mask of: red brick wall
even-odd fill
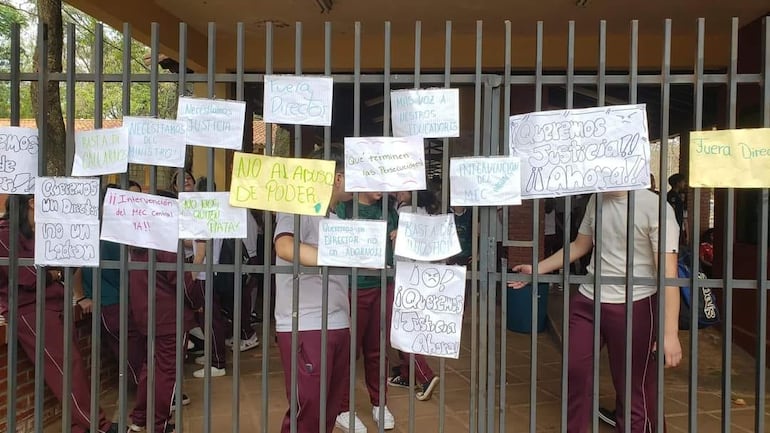
[[[25,433],[34,431],[34,425],[35,371],[33,363],[20,348],[17,363],[17,389],[16,412],[17,432]],[[0,352],[0,431],[7,431],[6,425],[7,401],[7,388],[8,368],[7,347],[3,342]],[[100,380],[101,396],[116,386],[118,378],[118,369],[116,361],[112,355],[102,350],[102,366]],[[89,372],[91,367],[91,355],[90,316],[86,316],[84,320],[78,321],[75,332],[78,340],[78,348],[83,357]],[[60,419],[61,415],[61,405],[46,386],[45,395],[44,424],[48,425]],[[0,329],[3,337],[5,337],[5,324]]]

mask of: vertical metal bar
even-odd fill
[[[501,268],[502,272],[500,284],[501,298],[500,341],[499,411],[498,422],[498,432],[504,432],[506,428],[507,358],[507,295],[508,289],[506,285],[507,279],[507,269],[508,265],[506,260]],[[503,87],[503,138],[502,143],[505,155],[509,155],[510,128],[508,126],[511,108],[511,88],[512,26],[510,20],[505,20],[505,29],[504,68]],[[508,239],[508,207],[503,207],[503,222],[504,234],[501,240],[505,243]]]
[[[177,278],[175,306],[177,343],[175,349],[176,354],[174,404],[176,408],[175,413],[175,421],[176,433],[182,433],[183,427],[182,408],[183,392],[184,362],[187,340],[184,318],[186,306],[184,278]],[[187,61],[187,23],[179,23],[179,67],[177,89],[178,96],[185,96]],[[176,268],[177,276],[183,276],[185,271],[184,240],[179,240],[177,246]],[[184,183],[184,176],[178,176],[177,183]]]
[[[624,369],[624,398],[623,405],[624,433],[631,433],[631,398],[632,388],[631,373],[632,369],[633,303],[634,277],[633,273],[635,253],[634,237],[636,196],[635,191],[629,191],[627,198],[627,233],[626,244],[625,319],[625,332]],[[629,102],[635,105],[637,96],[638,72],[638,21],[634,20],[631,24],[630,63],[629,80]],[[616,408],[616,412],[621,408]]]
[[[118,427],[119,431],[126,431],[128,420],[127,372],[128,344],[128,311],[129,307],[128,284],[128,251],[126,245],[120,244],[120,308],[119,315],[120,325],[119,334],[118,387],[118,404],[119,410]],[[124,116],[130,115],[131,79],[131,53],[132,41],[130,24],[125,23],[123,27],[122,86],[122,112]],[[123,187],[127,186],[127,173],[121,175]]]
[[[241,375],[240,354],[241,331],[240,326],[243,314],[250,314],[250,311],[242,311],[243,287],[243,279],[242,260],[238,259],[242,257],[243,242],[235,241],[234,275],[235,289],[233,307],[234,311],[233,318],[233,379],[231,403],[232,407],[232,433],[238,433],[240,429],[240,379]],[[243,22],[238,22],[236,29],[237,33],[236,52],[236,100],[244,101],[244,68],[245,46],[245,27]],[[213,187],[213,180],[208,182],[209,186]],[[247,118],[246,122],[251,122],[252,118]]]
[[[7,388],[6,392],[7,400],[6,423],[8,431],[16,431],[16,400],[17,392],[18,326],[18,247],[17,242],[10,242],[9,247],[8,282],[8,317],[6,322],[7,330]],[[10,118],[12,126],[19,126],[20,118],[20,66],[21,62],[20,25],[14,21],[11,25],[10,94]],[[12,199],[10,203],[10,230],[9,239],[18,239],[18,230],[19,224],[17,207],[21,205],[18,200]]]
[[[43,427],[44,398],[45,384],[44,380],[45,342],[45,309],[46,273],[45,268],[38,268],[36,275],[36,315],[35,328],[36,332],[35,339],[35,386],[34,409],[34,424],[37,431],[42,431]],[[48,27],[41,22],[38,26],[38,34],[37,43],[39,68],[37,80],[38,86],[38,101],[45,106],[47,100],[48,68],[47,64],[48,50]],[[39,109],[37,115],[37,119],[39,142],[38,176],[45,176],[47,172],[46,160],[47,150],[47,110]]]
[[[296,419],[298,411],[298,369],[298,333],[299,283],[298,279],[293,279],[293,285],[292,308],[292,332],[291,345],[292,349],[291,364],[291,397],[290,410],[291,420],[290,427],[291,433],[297,433],[297,423]],[[302,69],[302,22],[295,22],[295,75],[301,75]],[[294,153],[295,157],[301,157],[302,133],[302,127],[296,124],[295,129],[295,140]],[[295,254],[293,258],[293,267],[296,276],[299,272],[299,254]],[[294,226],[298,231],[300,228],[300,219],[298,215],[294,215]],[[294,251],[299,251],[299,236],[294,236]]]
[[[498,208],[490,208],[488,210],[490,223],[488,227],[490,231],[495,230],[494,241],[490,243],[489,254],[491,258],[488,268],[488,272],[483,273],[487,276],[488,306],[488,333],[487,337],[489,348],[487,352],[487,431],[495,432],[496,376],[496,336],[497,330],[495,324],[497,317],[497,303],[498,280],[497,267],[500,263],[501,258],[497,256],[497,243],[502,242],[501,235],[505,228],[499,222]],[[493,77],[494,82],[488,86],[492,97],[485,106],[490,110],[490,122],[485,129],[487,137],[488,155],[495,156],[500,155],[500,95],[501,91],[497,77]],[[501,214],[506,210],[502,206],[499,210]],[[505,351],[505,347],[501,346],[501,351]],[[503,290],[502,279],[500,289]],[[496,231],[499,225],[500,231]]]
[[[593,412],[594,410],[593,422],[594,432],[598,428],[599,390],[599,363],[601,347],[600,339],[601,337],[601,296],[595,296],[594,301],[594,308],[595,316],[594,321],[593,362]],[[606,58],[606,21],[602,20],[599,27],[599,60],[597,80],[597,106],[604,106],[605,102]],[[597,230],[595,239],[600,243],[603,232]],[[627,202],[632,203],[633,194],[630,194]],[[600,283],[594,286],[601,286],[601,274],[597,273]],[[627,241],[628,246],[632,244],[632,241]],[[628,221],[633,221],[631,216]],[[600,207],[597,204],[597,212]]]
[[[321,358],[320,375],[321,379],[320,388],[320,400],[319,433],[326,433],[326,416],[328,403],[327,398],[328,387],[327,383],[328,379],[328,350],[327,346],[328,338],[328,299],[329,281],[328,266],[322,267],[322,277],[321,316],[322,320],[321,339]],[[332,31],[332,23],[328,21],[324,23],[324,76],[332,76],[331,63]],[[331,126],[324,126],[324,157],[327,161],[331,159]]]
[[[768,257],[768,245],[770,238],[768,232],[768,224],[770,220],[768,212],[768,189],[763,189],[761,193],[761,206],[759,222],[759,234],[758,245],[759,249],[758,262],[758,284],[757,288],[758,296],[758,324],[756,367],[755,422],[755,431],[766,431],[765,418],[762,408],[766,408],[766,398],[765,391],[766,387],[767,333],[768,273],[767,269]],[[763,59],[762,68],[762,105],[763,127],[770,127],[770,18],[765,17],[763,21],[762,32]]]
[[[733,188],[728,188],[727,193],[726,221],[724,239],[724,269],[723,276],[724,280],[723,351],[723,356],[722,395],[722,430],[728,433],[731,429],[732,407],[732,352],[733,330],[733,292],[734,284],[733,275],[735,215],[735,192]],[[738,42],[739,26],[738,18],[732,18],[731,27],[730,60],[728,74],[728,129],[736,129],[737,79]]]
[[[688,428],[690,432],[697,433],[698,427],[698,362],[699,344],[697,314],[691,314],[690,327],[689,385],[688,390]],[[698,131],[702,129],[703,108],[705,40],[705,22],[704,18],[699,18],[696,23],[697,41],[695,57],[695,79],[693,84],[694,102],[694,130]],[[700,231],[700,214],[701,188],[693,188],[694,198],[692,220],[694,229],[691,234],[693,238],[691,260],[691,269],[693,270],[690,283],[691,293],[698,293],[699,278],[698,273],[700,263],[698,251]],[[695,312],[699,311],[698,302],[700,296],[691,296],[691,306],[690,311]]]
[[[664,26],[664,41],[661,76],[661,155],[667,155],[668,149],[670,101],[671,61],[671,19],[666,19]],[[658,248],[658,273],[657,277],[658,305],[657,329],[658,331],[657,346],[662,352],[665,326],[666,249],[667,248]],[[656,422],[657,431],[663,431],[664,427],[664,367],[664,356],[658,356],[656,365],[658,386],[657,405],[658,418]],[[665,246],[667,237],[666,215],[669,208],[664,194],[660,194],[659,201],[659,245]],[[660,177],[661,181],[667,178],[668,166],[668,158],[661,158]]]
[[[98,414],[100,409],[99,403],[101,359],[101,333],[101,268],[93,269],[83,268],[80,272],[93,272],[92,285],[91,342],[91,383],[90,414]],[[71,22],[67,27],[67,114],[66,118],[67,126],[66,130],[68,149],[74,141],[75,125],[74,121],[75,93],[75,57],[75,27]],[[103,71],[103,26],[99,23],[94,29],[96,43],[94,49],[92,63],[95,70]],[[99,417],[91,416],[90,427],[92,431],[97,431],[99,427]],[[69,158],[69,152],[66,152],[67,174],[71,174],[71,165],[73,160]],[[65,345],[64,360],[70,359],[71,355],[67,349],[68,341],[65,336]],[[102,111],[102,106],[94,103],[94,111]],[[63,395],[69,395],[70,388],[64,388]],[[65,326],[71,319],[65,317]],[[71,299],[66,294],[64,299]]]
[[[272,275],[270,269],[272,252],[272,212],[264,212],[264,247],[262,301],[262,310],[263,314],[262,333],[261,393],[263,397],[269,395],[269,352],[270,324],[271,285]],[[273,70],[273,22],[267,22],[265,29],[265,74],[272,74]],[[261,398],[261,433],[268,433],[269,413],[268,398]],[[265,155],[272,155],[273,149],[273,124],[265,124]]]
[[[497,226],[491,216],[492,212],[487,208],[477,208],[480,215],[479,235],[478,239],[482,247],[479,252],[479,262],[481,271],[478,280],[480,318],[478,331],[479,339],[479,350],[478,355],[479,369],[478,380],[479,392],[478,417],[479,433],[487,432],[488,381],[487,380],[489,368],[487,361],[487,355],[490,350],[491,343],[488,338],[489,316],[489,292],[488,288],[489,274],[494,268],[494,235]],[[481,155],[489,155],[489,135],[488,130],[491,123],[491,102],[492,96],[491,87],[484,81],[483,86],[483,106]],[[480,30],[477,26],[477,38],[481,38]]]
[[[471,297],[472,323],[471,334],[472,338],[471,345],[471,376],[470,399],[470,433],[478,432],[478,407],[479,381],[477,376],[479,369],[479,363],[477,355],[479,351],[479,330],[478,281],[479,270],[477,261],[473,261],[471,269]],[[476,31],[476,39],[474,89],[474,156],[480,155],[481,117],[482,75],[481,71],[482,57],[482,42],[480,38],[481,23],[477,20]],[[472,211],[473,222],[472,227],[472,239],[479,239],[479,228],[478,224],[479,218],[478,208],[474,207]],[[479,257],[478,242],[474,242],[472,246],[472,257]]]

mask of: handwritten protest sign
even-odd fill
[[[330,202],[335,176],[335,162],[312,159],[274,157],[236,152],[234,155],[230,196],[231,206],[307,215],[325,215]]]
[[[288,75],[266,75],[264,86],[264,104],[263,121],[270,123],[294,124],[318,126],[331,126],[333,86],[333,79],[328,77],[293,76]]]
[[[457,234],[453,214],[435,215],[424,215],[402,212],[399,216],[399,222],[394,253],[398,256],[421,261],[433,261],[442,260],[454,256],[462,251]]]
[[[522,197],[527,198],[543,198],[606,191],[618,191],[648,188],[650,183],[650,148],[645,104],[569,110],[558,110],[511,116],[509,124],[510,132],[510,155],[521,157],[521,173]]]
[[[91,176],[126,172],[128,165],[128,134],[126,128],[120,128],[100,129],[75,132],[75,152],[72,171],[72,176]]]
[[[344,220],[330,219],[323,219],[319,225],[318,264],[322,266],[356,267],[381,269],[385,267],[385,255],[387,239],[385,221]]]
[[[451,266],[423,263],[398,262],[396,267],[394,300],[392,314],[390,342],[393,348],[409,353],[457,359],[459,357],[464,307],[466,268],[461,266]]]
[[[517,205],[521,204],[521,184],[520,161],[518,157],[470,157],[468,158],[451,158],[450,166],[451,206],[480,206]]]
[[[208,147],[241,150],[243,145],[246,102],[198,98],[180,97],[178,101],[177,114],[177,120],[185,122],[186,144]]]
[[[740,188],[770,188],[770,127],[759,129],[744,129],[713,131],[696,131],[690,133],[690,158],[689,183],[691,187]]]
[[[179,239],[242,239],[247,237],[247,209],[232,207],[229,203],[230,192],[197,192],[193,193],[179,193]]]
[[[346,137],[344,142],[345,164],[345,191],[350,192],[390,192],[422,190],[426,189],[426,179],[424,149],[423,139],[418,137]]]
[[[460,137],[459,118],[459,89],[426,89],[424,90],[400,90],[391,92],[391,117],[393,128],[393,135],[397,137],[419,136],[426,138]]]
[[[99,178],[41,177],[36,180],[35,193],[35,224],[36,228],[35,245],[35,264],[55,266],[99,266]]]
[[[38,133],[36,129],[15,127],[0,127],[0,193],[15,194],[28,194],[34,192],[35,179],[38,173],[38,155],[39,151],[38,138]]]
[[[128,162],[142,164],[172,167],[184,167],[185,157],[185,125],[182,121],[151,118],[147,117],[123,117],[123,127],[128,130],[128,141],[129,145]]]
[[[103,208],[103,221],[101,239],[134,246],[173,252],[177,252],[178,236],[178,207],[177,200],[160,196],[108,188],[105,196]]]

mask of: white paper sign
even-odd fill
[[[350,192],[388,192],[426,190],[426,177],[423,139],[418,137],[346,137],[344,142],[345,164],[345,191]]]
[[[176,199],[109,188],[106,192],[103,209],[103,222],[101,239],[134,246],[173,252],[177,252],[178,236],[178,205]]]
[[[127,172],[128,162],[128,134],[126,128],[118,128],[100,129],[75,132],[75,152],[72,171],[72,176],[92,176]]]
[[[459,357],[464,306],[466,267],[410,262],[398,262],[396,268],[394,301],[392,314],[390,342],[393,348],[409,353],[457,359]]]
[[[179,239],[242,239],[247,237],[247,209],[232,207],[229,203],[230,192],[200,192],[186,193],[179,193]]]
[[[80,266],[99,266],[99,178],[50,177],[41,177],[36,180],[35,195],[35,222],[37,235],[35,239],[35,264],[39,265],[79,267]]]
[[[398,256],[420,261],[438,261],[454,256],[462,251],[456,229],[453,214],[433,215],[421,215],[412,213],[402,212],[399,216],[399,222],[394,254]]]
[[[650,184],[650,148],[645,104],[569,110],[558,110],[511,116],[509,121],[510,135],[510,155],[521,157],[522,173],[522,197],[527,198],[541,198],[607,191],[618,191],[649,188]]]
[[[450,166],[451,206],[483,206],[516,205],[521,204],[521,185],[520,162],[519,157],[469,157],[467,158],[451,158]]]
[[[129,149],[128,154],[128,162],[132,163],[180,168],[184,167],[186,146],[185,141],[185,123],[177,120],[170,120],[145,117],[123,117],[123,127],[128,130]]]
[[[37,129],[14,127],[0,127],[0,193],[7,194],[29,194],[33,192],[38,171],[38,160],[39,150]]]
[[[333,79],[329,77],[322,77],[279,75],[266,75],[264,85],[264,104],[263,121],[270,123],[308,125],[317,126],[331,126],[332,111]]]
[[[186,138],[186,144],[208,147],[241,150],[243,143],[246,104],[242,101],[217,100],[201,98],[180,97],[178,101],[177,120],[185,122]]]
[[[460,137],[459,108],[459,89],[426,89],[424,90],[400,90],[391,92],[391,117],[394,136],[399,137],[417,136],[428,138]]]
[[[382,269],[385,267],[385,256],[387,241],[387,225],[385,221],[323,219],[319,225],[318,262],[320,266],[352,267]]]

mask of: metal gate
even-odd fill
[[[482,22],[477,22],[475,54],[475,71],[459,73],[453,69],[452,22],[445,23],[445,70],[424,72],[421,66],[421,22],[415,23],[414,72],[391,71],[391,25],[384,23],[382,72],[372,73],[361,71],[361,24],[355,23],[354,69],[343,73],[332,70],[332,24],[324,25],[325,67],[321,74],[333,77],[335,84],[353,85],[352,100],[339,102],[354,106],[349,126],[353,136],[361,136],[363,86],[382,86],[383,135],[390,135],[390,93],[393,88],[466,87],[473,100],[471,152],[475,157],[507,154],[507,123],[513,100],[534,91],[532,111],[576,107],[576,100],[592,89],[593,106],[608,105],[608,86],[630,103],[640,102],[640,89],[655,91],[647,101],[653,108],[651,131],[661,139],[661,154],[667,155],[669,135],[703,128],[704,98],[710,85],[724,91],[728,128],[736,128],[738,85],[755,85],[761,92],[761,121],[756,126],[770,127],[770,30],[765,19],[761,39],[764,56],[760,73],[737,73],[739,21],[733,19],[730,62],[727,70],[705,71],[705,21],[696,22],[697,50],[693,71],[671,71],[672,22],[663,24],[664,53],[661,71],[638,70],[638,22],[631,22],[628,70],[619,72],[606,69],[607,23],[598,25],[598,62],[594,71],[575,71],[575,24],[568,23],[567,70],[546,72],[543,67],[543,22],[536,24],[536,58],[531,71],[511,71],[511,57],[516,55],[509,22],[505,27],[505,70],[489,73],[483,69],[484,37]],[[574,284],[614,281],[619,277],[571,275],[567,260],[562,275],[535,275],[531,280],[534,287],[543,282],[564,287],[561,308],[549,312],[560,343],[538,335],[538,290],[532,290],[529,346],[515,348],[528,354],[527,380],[512,383],[529,389],[526,402],[510,403],[510,345],[522,343],[505,327],[509,310],[505,281],[531,279],[505,271],[512,264],[498,257],[498,241],[517,259],[535,263],[542,258],[542,202],[535,199],[520,209],[506,208],[501,213],[503,232],[498,232],[498,210],[486,207],[473,208],[474,260],[470,266],[464,342],[467,357],[459,361],[433,360],[440,382],[435,405],[416,401],[413,388],[396,414],[397,431],[567,431],[567,374],[567,346],[569,339],[569,288]],[[289,268],[272,265],[193,265],[184,262],[181,240],[176,264],[157,263],[152,255],[148,264],[129,263],[127,248],[121,247],[120,261],[103,261],[92,280],[99,281],[103,268],[120,270],[120,344],[117,382],[100,380],[110,359],[102,360],[100,306],[96,301],[90,319],[90,413],[97,414],[106,389],[117,387],[118,431],[125,431],[131,409],[127,367],[128,269],[148,269],[152,286],[156,269],[206,272],[205,327],[211,328],[213,297],[212,275],[215,271],[264,274],[261,343],[257,357],[233,351],[227,379],[177,380],[176,396],[189,391],[200,397],[199,414],[176,400],[175,431],[276,431],[284,407],[297,415],[296,392],[289,393],[290,404],[282,393],[280,369],[270,362],[276,353],[270,308],[271,277],[278,273],[320,272],[295,263]],[[729,372],[733,370],[733,295],[738,292],[755,291],[758,308],[754,371],[735,372],[754,375],[752,402],[737,416],[731,374],[722,375],[718,409],[702,412],[699,376],[699,333],[695,315],[690,321],[692,332],[680,336],[690,346],[680,371],[687,370],[685,412],[678,425],[690,431],[716,423],[722,431],[767,430],[766,388],[768,191],[760,190],[753,205],[758,212],[754,277],[738,279],[734,274],[736,191],[731,189],[717,193],[723,212],[721,278],[668,280],[661,271],[654,282],[660,290],[667,284],[713,287],[723,292],[722,369]],[[236,67],[226,74],[211,68],[204,73],[187,72],[187,25],[179,25],[179,73],[165,73],[152,61],[149,74],[130,73],[131,26],[123,26],[123,74],[103,74],[103,26],[94,28],[96,74],[75,73],[74,26],[67,26],[66,65],[63,73],[27,72],[20,70],[20,28],[13,27],[10,71],[0,73],[0,81],[10,82],[11,125],[19,125],[22,82],[58,82],[66,86],[67,174],[71,171],[74,148],[74,88],[76,82],[92,82],[95,87],[94,128],[103,126],[103,87],[109,83],[123,83],[123,115],[130,115],[132,84],[149,83],[152,99],[151,115],[157,115],[159,83],[177,83],[181,96],[191,83],[207,87],[203,97],[216,98],[218,85],[231,86],[230,99],[243,100],[246,86],[260,86],[266,74],[274,73],[274,25],[265,25],[265,71],[245,71],[247,25],[237,25]],[[46,335],[35,333],[34,368],[24,364],[16,342],[22,330],[17,320],[18,292],[10,290],[7,330],[7,403],[6,431],[72,431],[73,401],[67,398],[58,403],[45,396]],[[671,131],[671,92],[676,87],[690,89],[694,117],[686,130]],[[34,266],[31,258],[17,257],[18,247],[11,241],[8,258],[0,258],[0,266],[8,267],[8,285],[15,288],[25,267]],[[601,389],[599,330],[594,331],[593,431],[601,431],[598,413]],[[713,192],[693,189],[691,220],[695,226],[689,244],[695,251],[700,242],[701,205]],[[441,200],[443,212],[448,210],[448,169],[453,143],[445,138],[436,147],[441,149]],[[356,392],[362,375],[351,367],[351,403],[372,430],[365,393]],[[76,309],[63,309],[64,360],[72,357]],[[36,329],[44,329],[46,280],[43,272],[37,272]],[[193,168],[211,180],[228,168],[216,165],[214,149],[195,148],[207,155],[207,166]],[[303,75],[303,26],[295,23],[294,73]],[[555,357],[560,366],[560,385],[539,373],[553,361],[541,359],[541,352]],[[657,361],[659,384],[658,413],[668,411],[662,358]],[[321,268],[324,277],[332,274],[393,276],[392,269],[380,272]],[[293,129],[293,156],[303,156],[309,148],[300,126]],[[208,26],[208,65],[216,65],[216,24]],[[176,378],[185,378],[184,340],[176,343]],[[266,212],[264,255],[271,258],[273,215]],[[160,53],[160,25],[152,24],[150,59],[157,59]],[[11,240],[19,237],[18,202],[10,200]],[[66,362],[63,369],[63,396],[72,394],[72,364]],[[149,189],[152,194],[161,189],[159,167],[149,166]],[[38,40],[40,64],[45,64],[47,33],[41,26]],[[65,299],[73,298],[72,269],[65,269]],[[383,398],[389,369],[380,357],[380,393]],[[34,399],[26,401],[25,379],[34,373]],[[323,146],[329,147],[335,139],[334,127],[323,128]],[[265,154],[274,152],[272,125],[267,125]],[[154,422],[154,392],[148,392],[148,426]],[[631,263],[621,284],[642,283],[646,280],[633,276]],[[657,177],[661,183],[671,174],[663,157]],[[153,363],[155,334],[148,335],[148,363]],[[178,281],[177,314],[181,318],[185,301]],[[243,281],[235,279],[235,305],[240,305]],[[543,418],[542,396],[556,397]],[[46,131],[40,129],[40,155],[46,155]],[[284,371],[296,381],[297,358]],[[214,390],[230,388],[227,405]],[[38,112],[37,124],[45,124],[48,108]],[[155,374],[148,370],[148,389],[155,389]],[[46,102],[47,86],[39,86],[38,99]],[[626,309],[627,337],[632,330],[630,309]],[[91,417],[90,431],[99,430],[99,417]],[[458,405],[451,401],[466,392],[469,400]],[[236,307],[232,322],[237,323],[245,312]],[[563,224],[568,228],[575,217],[566,212]],[[380,346],[387,347],[383,317]],[[46,160],[40,159],[39,174],[47,174]],[[130,177],[122,173],[118,182],[126,188]],[[630,418],[630,396],[625,400],[625,417]],[[701,265],[694,254],[690,265],[696,270]],[[660,416],[655,427],[661,432],[665,419]],[[351,314],[354,324],[358,313],[353,301]],[[544,382],[557,388],[543,394]],[[32,408],[30,414],[19,408],[26,402]],[[208,350],[212,344],[209,333],[204,341]],[[631,381],[627,374],[624,387],[630,391]],[[184,177],[179,176],[177,187],[183,189]],[[321,377],[327,377],[326,366],[322,362]],[[565,207],[571,209],[571,197],[565,198]],[[100,291],[96,283],[93,294],[98,300]],[[213,252],[211,242],[207,242],[207,255]],[[570,248],[566,234],[561,245]],[[177,334],[185,334],[178,320]],[[236,257],[243,247],[236,243]],[[321,397],[322,414],[327,402]],[[351,350],[351,366],[357,355]],[[154,321],[154,307],[148,313]],[[550,367],[543,374],[555,374]]]

